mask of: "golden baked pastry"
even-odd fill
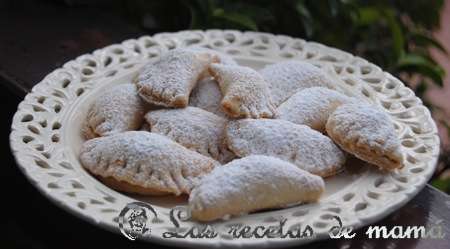
[[[236,61],[228,55],[219,51],[211,49],[205,47],[193,46],[195,47],[190,47],[186,49],[207,53],[211,56],[216,58],[216,62],[221,64],[228,65],[238,65]]]
[[[377,166],[381,169],[390,170],[402,167],[403,156],[401,149],[400,142],[395,132],[394,126],[389,116],[383,111],[371,105],[362,103],[352,103],[339,106],[330,116],[326,124],[326,130],[328,134],[341,148],[350,153],[363,160],[371,163]]]
[[[274,116],[275,112],[275,108],[272,102],[269,90],[265,81],[256,71],[248,67],[224,65],[213,63],[210,67],[210,73],[218,82],[223,95],[223,98],[221,104],[224,111],[230,116],[234,118],[246,117],[249,118],[270,118]]]
[[[233,153],[229,151],[224,143],[224,129],[228,120],[224,118],[199,108],[195,107],[187,107],[178,109],[166,109],[151,111],[146,114],[145,118],[150,127],[151,132],[164,135],[189,149],[196,151],[201,154],[211,157],[222,162],[227,162],[235,157]]]
[[[223,117],[227,117],[221,106],[222,97],[223,97],[218,84],[213,78],[209,77],[199,81],[196,86],[193,90],[190,97],[189,101],[189,105],[200,108],[213,113],[219,116]]]
[[[200,221],[209,221],[218,219],[232,215],[238,215],[259,210],[273,208],[280,208],[301,203],[317,201],[324,190],[324,182],[321,177],[309,173],[288,162],[272,157],[257,155],[253,155],[241,159],[237,159],[221,167],[215,168],[210,174],[206,175],[192,191],[189,200],[189,207],[193,218]]]
[[[268,84],[272,97],[274,105],[278,106],[295,93],[300,90],[316,86],[324,87],[333,89],[335,88],[335,84],[331,78],[321,69],[307,62],[295,61],[285,61],[268,65],[259,71]]]
[[[109,136],[97,138],[86,141],[82,146],[79,158],[82,164],[88,171],[97,176],[107,183],[114,183],[110,186],[118,190],[151,195],[172,194],[179,195],[183,193],[188,194],[198,179],[212,170],[219,163],[214,160],[198,153],[187,149],[180,145],[163,136],[145,131],[129,131]]]
[[[143,69],[138,76],[137,81],[138,90],[141,97],[151,104],[159,105],[167,107],[183,107],[187,106],[190,94],[197,82],[205,74],[210,63],[219,61],[218,59],[205,52],[197,51],[190,49],[174,49],[162,55],[160,59],[145,65]]]
[[[139,97],[137,93],[136,86],[133,84],[123,84],[111,88],[94,101],[89,110],[82,131],[86,139],[89,139],[100,136],[104,136],[125,131],[138,129],[142,124],[143,116],[148,109],[149,105]]]
[[[286,120],[298,124],[306,125],[318,131],[323,132],[325,131],[325,125],[330,114],[340,105],[344,103],[348,103],[356,99],[347,96],[341,93],[327,88],[319,87],[312,87],[300,91],[296,93],[289,98],[278,107],[276,118]]]
[[[298,167],[309,172],[323,177],[327,177],[338,173],[342,168],[346,160],[345,154],[333,142],[330,138],[304,125],[298,125],[288,121],[273,119],[240,119],[242,120],[231,121],[228,123],[226,131],[226,141],[230,150],[240,157],[252,155],[264,155],[276,157],[285,160],[294,164]]]

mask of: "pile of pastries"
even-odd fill
[[[268,65],[259,71],[240,65],[227,55],[204,48],[180,48],[169,51],[144,66],[136,77],[135,82],[122,84],[108,89],[94,101],[88,112],[82,132],[86,140],[82,146],[79,158],[84,167],[108,186],[120,191],[148,195],[189,195],[189,207],[193,218],[204,222],[264,209],[280,208],[302,203],[318,201],[325,188],[324,179],[342,171],[348,155],[352,155],[370,163],[382,170],[393,170],[402,167],[403,157],[392,120],[385,112],[359,99],[345,95],[337,89],[335,80],[319,68],[309,63],[297,61],[286,61]]]

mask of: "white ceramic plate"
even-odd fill
[[[231,225],[242,224],[254,227],[258,225],[276,225],[282,217],[287,218],[286,228],[310,225],[314,230],[317,239],[327,238],[330,227],[338,224],[330,217],[338,215],[345,226],[360,227],[379,220],[400,207],[413,197],[425,184],[434,171],[439,150],[439,142],[436,126],[422,102],[402,82],[365,60],[342,51],[319,44],[285,36],[264,33],[212,30],[157,34],[151,37],[147,36],[110,46],[79,57],[46,76],[20,104],[13,120],[10,142],[19,167],[34,185],[47,197],[75,215],[106,229],[118,232],[117,216],[127,203],[138,200],[145,200],[155,208],[159,219],[151,224],[151,235],[142,239],[155,242],[193,247],[203,246],[214,247],[230,245],[250,246],[259,248],[307,243],[313,240],[285,239],[232,239],[227,230]],[[381,107],[393,117],[405,156],[404,169],[384,175],[357,160],[346,172],[326,180],[326,192],[319,203],[298,206],[280,210],[261,212],[211,224],[220,235],[214,239],[162,239],[161,234],[174,228],[169,218],[170,207],[187,204],[185,199],[172,197],[142,198],[119,193],[103,185],[84,170],[76,157],[83,141],[80,131],[81,124],[92,101],[106,89],[114,85],[129,82],[144,62],[155,59],[163,52],[175,47],[194,46],[205,46],[230,54],[242,65],[260,68],[269,63],[290,59],[307,61],[322,68],[335,78],[339,87],[351,94],[360,96]],[[182,222],[181,227],[187,229],[194,222]]]

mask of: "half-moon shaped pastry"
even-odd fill
[[[234,158],[234,154],[228,150],[224,142],[224,130],[228,120],[207,111],[194,107],[188,107],[177,109],[166,109],[151,111],[146,114],[145,118],[149,125],[151,132],[164,135],[187,148],[198,152],[203,155],[211,157],[222,162],[226,162]]]
[[[341,104],[350,102],[354,99],[331,89],[320,87],[314,87],[310,88],[304,89],[296,93],[289,98],[278,107],[276,118],[286,120],[298,124],[306,125],[321,132],[325,131],[325,125],[330,114]]]
[[[163,136],[145,131],[127,131],[127,132],[116,134],[110,136],[97,138],[86,141],[82,146],[79,158],[82,164],[88,171],[97,176],[110,186],[118,190],[148,195],[157,195],[172,194],[179,195],[183,193],[189,193],[195,183],[199,178],[212,170],[218,163],[212,159],[202,155],[194,151],[189,150],[178,144]]]
[[[211,77],[206,77],[199,81],[196,86],[193,90],[190,97],[188,105],[198,107],[222,117],[227,117],[225,113],[221,108],[222,94],[219,87],[218,82]],[[218,51],[206,48],[200,47],[191,47],[195,51],[203,51],[210,54],[211,56],[215,56],[220,64],[238,66],[238,64],[229,56],[225,54]]]
[[[254,155],[239,159],[233,161],[224,166],[215,168],[211,173],[204,177],[192,191],[189,200],[189,206],[193,218],[200,221],[209,221],[219,219],[231,215],[238,215],[259,210],[265,209],[285,207],[295,204],[317,201],[324,190],[324,182],[321,177],[313,175],[303,170],[288,162],[272,157],[258,155]]]
[[[186,49],[190,49],[194,51],[198,51],[207,53],[214,57],[218,59],[217,62],[218,63],[226,65],[238,65],[236,61],[228,55],[219,51],[203,47],[193,46],[195,47],[190,47]]]
[[[100,136],[104,136],[120,132],[138,129],[142,124],[143,116],[148,109],[148,104],[139,97],[135,84],[122,84],[114,87],[108,90],[102,95],[94,101],[88,112],[82,131],[86,139],[89,139]]]
[[[253,118],[270,118],[274,116],[275,112],[275,108],[272,102],[268,86],[264,79],[254,70],[248,67],[224,65],[213,63],[210,67],[210,74],[218,81],[223,97],[221,104],[225,112],[230,116],[234,118],[244,117]]]
[[[389,116],[383,111],[375,107],[368,104],[358,103],[352,103],[339,106],[330,116],[326,124],[326,130],[329,136],[343,149],[361,159],[377,166],[381,169],[390,170],[398,168],[402,166],[403,156],[401,149],[400,142],[395,132],[394,126]]]
[[[271,92],[274,105],[278,106],[287,99],[298,91],[307,88],[317,86],[325,87],[333,89],[335,88],[332,80],[324,71],[309,63],[297,61],[286,61],[268,65],[259,71],[268,84],[269,88]]]
[[[304,125],[298,125],[284,120],[260,119],[240,119],[242,120],[231,121],[228,123],[226,131],[226,141],[230,150],[240,157],[252,155],[264,155],[276,157],[285,160],[294,164],[298,167],[311,173],[324,177],[334,175],[340,171],[346,160],[346,155],[333,142],[330,138]]]
[[[150,103],[167,107],[183,107],[187,106],[190,94],[197,82],[207,71],[209,64],[218,60],[218,59],[205,52],[197,51],[190,49],[174,49],[162,55],[160,59],[155,62],[150,63],[144,66],[137,79],[137,85],[140,96]]]
[[[224,111],[223,113],[221,106],[222,96],[218,83],[212,78],[206,78],[199,81],[194,89],[191,94],[189,101],[189,105],[203,109],[207,111],[215,114],[222,117],[227,117]]]

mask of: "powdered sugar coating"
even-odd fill
[[[223,112],[221,107],[222,95],[218,83],[212,78],[206,78],[198,82],[192,93],[190,97],[189,104],[191,106],[197,107],[213,113],[219,116],[223,117],[227,117],[225,113]]]
[[[196,152],[189,150],[165,137],[160,135],[144,131],[129,131],[105,137],[101,137],[86,141],[81,148],[80,159],[83,166],[95,175],[105,178],[111,178],[124,183],[142,188],[142,195],[148,192],[165,193],[172,193],[178,195],[182,193],[189,193],[198,178],[212,170],[218,163],[212,159],[204,156]]]
[[[382,169],[391,170],[402,166],[403,156],[401,149],[400,142],[395,132],[394,126],[388,114],[376,107],[368,104],[360,103],[351,103],[342,105],[335,110],[330,116],[326,125],[326,130],[329,136],[343,149],[361,159],[376,165]]]
[[[187,107],[179,109],[167,109],[151,111],[146,114],[145,118],[149,125],[151,132],[161,134],[168,137],[189,149],[196,151],[203,155],[211,157],[222,162],[227,162],[234,158],[234,154],[227,149],[224,143],[224,131],[227,121],[227,119],[218,116],[214,114],[196,107]]]
[[[304,125],[299,125],[283,120],[261,119],[240,119],[242,120],[231,121],[228,123],[226,131],[226,139],[228,146],[237,156],[242,157],[253,155],[264,155],[276,157],[290,162],[303,169],[311,173],[325,177],[333,175],[340,171],[346,160],[345,154],[334,144],[332,140],[320,133]]]
[[[348,103],[356,100],[354,99],[331,89],[320,87],[314,87],[310,88],[304,89],[294,94],[277,108],[277,113],[276,118],[286,120],[298,124],[306,125],[321,132],[325,131],[325,125],[330,114],[340,105],[344,103]]]
[[[221,105],[222,98],[223,96],[221,92],[217,81],[216,81],[211,77],[206,77],[199,81],[196,86],[193,90],[190,97],[188,105],[198,107],[222,117],[227,117],[224,111],[222,110]],[[218,51],[202,47],[191,47],[195,51],[200,51],[205,52],[217,58],[218,58],[218,63],[226,65],[238,66],[237,62],[229,56],[225,54]]]
[[[327,87],[325,88],[335,89],[335,85],[332,80],[324,71],[309,63],[297,61],[284,61],[269,65],[268,65],[259,71],[268,84],[272,97],[274,105],[278,106],[287,99],[298,91],[307,88],[316,86]]]
[[[236,61],[228,55],[216,50],[208,49],[210,48],[202,47],[195,46],[193,47],[186,48],[188,49],[201,52],[208,53],[209,55],[218,59],[217,63],[223,64],[226,65],[238,65]]]
[[[138,96],[136,86],[133,84],[123,84],[114,87],[108,90],[93,103],[88,112],[84,126],[82,131],[85,137],[89,139],[100,136],[104,136],[125,131],[138,129],[141,125],[143,120],[143,116],[147,110],[149,106]]]
[[[237,215],[263,209],[284,207],[289,205],[317,201],[324,190],[324,182],[321,177],[313,175],[303,170],[288,162],[272,157],[258,155],[255,155],[235,160],[222,167],[215,168],[211,173],[204,177],[191,193],[189,200],[189,205],[193,218],[202,221],[208,221],[218,219],[228,215]]]
[[[147,64],[139,74],[137,80],[138,89],[140,96],[150,103],[167,107],[183,107],[187,106],[190,94],[197,82],[207,70],[209,64],[218,60],[207,53],[184,49],[174,49],[162,55],[158,61]]]
[[[218,81],[223,97],[221,104],[224,111],[232,117],[237,118],[241,117],[256,118],[270,118],[274,116],[275,112],[275,108],[272,102],[268,86],[264,79],[254,70],[248,67],[216,64],[211,64],[210,70],[211,75]]]

